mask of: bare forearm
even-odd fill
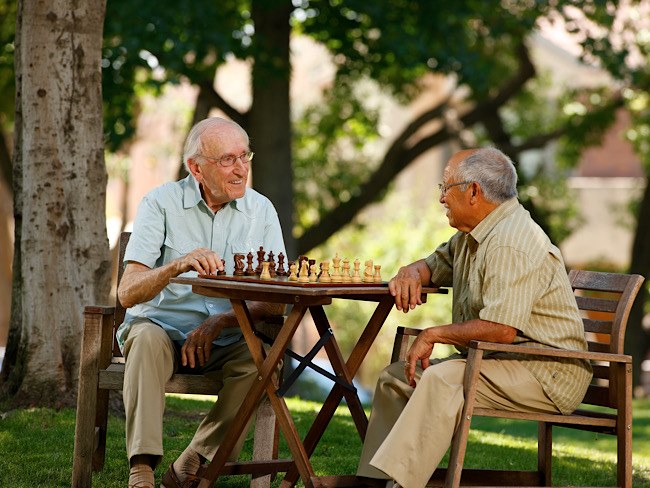
[[[150,300],[160,293],[169,283],[170,278],[177,276],[182,272],[178,261],[173,261],[163,266],[151,269],[139,263],[129,263],[126,268],[118,289],[118,296],[120,301],[124,307],[128,308],[140,303]]]
[[[474,319],[463,323],[445,325],[433,327],[425,330],[426,338],[427,342],[448,344],[465,347],[473,340],[481,340],[490,342],[507,343],[512,343],[515,338],[517,331],[515,328],[502,324],[478,319]]]

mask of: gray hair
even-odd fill
[[[479,182],[486,200],[498,204],[517,196],[517,174],[513,163],[509,157],[494,147],[486,147],[477,150],[459,163],[457,167],[456,176],[459,180]]]
[[[238,124],[232,121],[219,117],[209,117],[195,124],[190,131],[184,144],[183,157],[183,162],[189,173],[188,160],[192,159],[197,156],[202,154],[204,150],[202,137],[205,132],[210,129],[216,128],[219,126],[229,126],[238,128],[245,136],[248,142],[248,135],[244,129]]]

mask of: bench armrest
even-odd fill
[[[628,355],[596,352],[547,348],[542,348],[510,344],[497,343],[474,340],[470,342],[469,347],[477,350],[523,354],[561,358],[585,359],[593,361],[600,361],[624,363],[632,363],[632,358]]]

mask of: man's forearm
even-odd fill
[[[132,262],[127,265],[118,290],[118,296],[120,301],[126,309],[140,303],[150,300],[160,293],[169,283],[170,278],[180,275],[178,261],[173,261],[161,267],[151,269],[139,263]]]
[[[478,319],[474,319],[466,322],[432,327],[425,330],[427,341],[434,343],[442,343],[465,347],[473,340],[481,340],[490,342],[507,343],[512,343],[516,337],[517,329],[507,325]]]

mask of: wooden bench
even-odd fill
[[[552,430],[555,426],[589,431],[617,436],[617,487],[632,487],[632,357],[624,354],[624,339],[627,322],[633,302],[644,280],[643,276],[571,270],[569,276],[583,320],[585,333],[588,340],[588,351],[549,350],[516,345],[471,341],[464,379],[465,402],[460,425],[452,443],[448,468],[437,469],[428,486],[455,487],[461,486],[552,486]],[[485,351],[497,351],[571,358],[583,358],[591,361],[595,376],[579,408],[572,415],[512,412],[494,409],[475,408],[474,404],[482,357]],[[462,469],[471,422],[473,416],[493,417],[534,421],[538,423],[538,455],[537,470],[531,471]],[[409,340],[417,335],[421,330],[399,327],[397,333],[391,361],[403,360],[409,347]]]
[[[115,332],[124,319],[125,310],[116,298],[116,306],[87,306],[84,310],[84,327],[81,351],[72,481],[72,488],[86,488],[92,485],[92,472],[103,469],[105,459],[107,424],[109,409],[109,390],[122,390],[124,374],[124,360],[115,339]],[[270,486],[271,476],[276,472],[262,469],[257,465],[256,460],[276,459],[279,434],[274,413],[267,399],[258,408],[256,417],[253,452],[253,461],[228,463],[227,468],[229,474],[252,474],[251,486],[261,488]],[[164,389],[168,393],[215,395],[217,391],[215,382],[202,375],[174,374]],[[284,317],[270,317],[267,324],[257,326],[265,336],[275,338]],[[119,238],[118,285],[121,278],[123,269],[122,261],[130,233],[124,232]]]

